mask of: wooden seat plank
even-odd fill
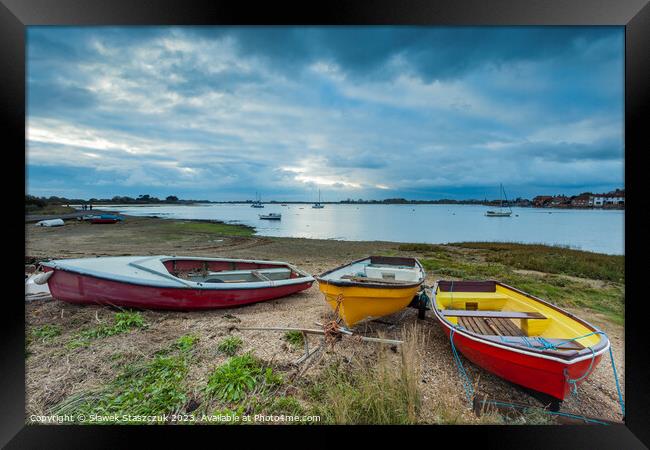
[[[467,317],[463,318],[466,323],[468,323],[471,330],[476,333],[481,333],[481,329],[480,329],[476,320],[472,317]]]
[[[486,322],[483,318],[473,318],[476,322],[478,326],[478,327],[481,331],[481,334],[490,334],[491,330]]]
[[[485,320],[486,325],[492,330],[495,335],[502,335],[502,333],[500,329],[493,323],[491,321]]]
[[[501,321],[506,329],[509,330],[509,334],[513,336],[525,336],[525,334],[522,329],[510,320],[508,319],[502,319]]]
[[[493,318],[485,318],[485,322],[492,328],[497,331],[497,334],[502,336],[504,335],[508,335],[508,331],[502,325],[499,320],[493,320]]]
[[[450,317],[480,317],[495,318],[518,319],[545,319],[547,317],[537,312],[502,311],[474,310],[455,310],[445,309],[440,311],[443,316]]]

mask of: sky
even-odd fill
[[[314,201],[320,188],[323,200],[404,198],[411,199],[469,199],[498,198],[502,182],[509,198],[610,191],[624,186],[624,28],[618,27],[51,27],[29,26],[27,33],[27,194],[79,198],[150,195],[160,197],[175,195],[183,199],[238,200],[253,199],[258,191],[263,200]]]

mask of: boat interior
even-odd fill
[[[435,306],[441,316],[452,325],[457,325],[468,331],[497,342],[528,347],[548,349],[550,345],[562,344],[556,351],[575,353],[597,344],[601,339],[601,335],[593,335],[567,343],[566,340],[586,335],[594,331],[577,319],[544,302],[535,299],[525,294],[494,281],[439,281],[435,293]]]
[[[354,282],[364,283],[411,284],[423,281],[424,277],[424,273],[422,268],[414,258],[373,256],[336,269],[319,277],[324,280],[348,280]]]
[[[285,280],[304,276],[289,266],[277,264],[238,261],[171,259],[162,262],[171,275],[194,282],[209,283],[236,283],[270,281]]]

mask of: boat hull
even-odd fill
[[[75,304],[95,304],[146,309],[185,310],[199,310],[229,308],[280,298],[310,288],[314,281],[309,281],[287,285],[255,288],[207,289],[160,287],[135,284],[96,277],[63,270],[52,269],[45,267],[45,271],[54,270],[54,274],[48,279],[48,285],[53,298]]]
[[[568,380],[578,380],[588,371],[592,372],[602,358],[602,354],[596,355],[592,362],[592,358],[572,363],[559,361],[504,348],[476,339],[472,339],[459,332],[454,332],[454,346],[470,361],[488,371],[513,383],[551,396],[562,401],[571,393],[571,385]],[[451,329],[442,318],[437,318],[443,327],[446,334],[449,338]],[[578,385],[587,379],[589,375],[576,382]]]
[[[361,321],[382,317],[395,313],[407,307],[411,302],[420,289],[420,285],[398,288],[377,288],[352,286],[346,287],[320,282],[319,287],[325,296],[325,300],[334,311],[338,310],[338,314],[348,326],[352,326]]]
[[[99,218],[95,219],[91,219],[88,221],[92,224],[113,224],[119,222],[119,219],[106,219]]]

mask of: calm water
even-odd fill
[[[180,219],[204,219],[253,225],[258,235],[346,240],[374,240],[427,243],[443,243],[467,241],[500,241],[560,245],[590,251],[611,254],[624,254],[624,210],[573,210],[526,208],[513,208],[513,215],[507,218],[487,217],[483,214],[489,207],[470,205],[326,205],[324,209],[312,209],[310,205],[294,205],[266,204],[264,209],[252,208],[248,205],[220,204],[203,204],[188,206],[122,206],[110,205],[105,208],[127,214],[141,216],[155,216]],[[260,220],[257,214],[282,213],[282,221]]]

